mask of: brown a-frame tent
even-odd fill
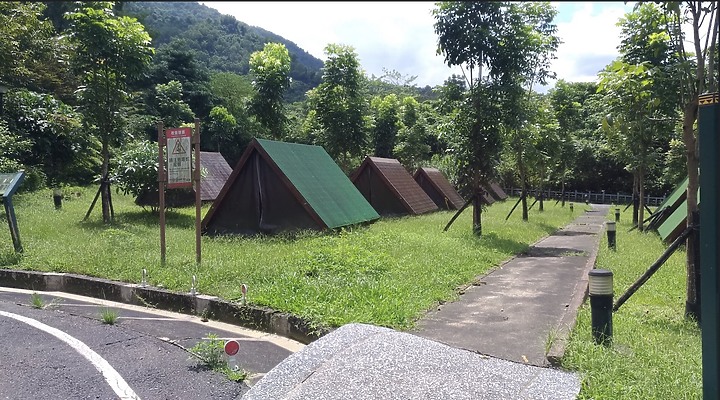
[[[387,216],[415,215],[438,210],[438,207],[405,169],[398,160],[394,159],[367,156],[361,165],[355,170],[350,179],[364,197],[380,215]]]
[[[459,209],[465,204],[465,200],[463,199],[441,171],[435,168],[423,167],[417,170],[413,176],[414,179],[440,209],[453,210]]]
[[[490,183],[486,189],[490,196],[492,196],[495,200],[502,201],[507,200],[508,196],[504,191],[495,181],[491,182]]]
[[[232,169],[222,155],[218,152],[212,152],[200,151],[201,184],[200,182],[201,201],[214,201],[217,197],[228,178],[232,174]]]
[[[380,217],[322,147],[258,139],[254,139],[248,146],[202,222],[202,231],[208,235],[242,234],[249,235],[260,233],[272,234],[305,229],[319,230],[336,228],[375,220]]]

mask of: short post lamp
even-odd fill
[[[619,222],[620,220],[620,208],[615,208],[615,222]]]
[[[616,250],[616,223],[613,221],[608,221],[607,223],[606,221],[607,228],[608,248],[614,250]]]
[[[593,269],[588,273],[589,283],[589,293],[591,309],[591,322],[592,336],[596,344],[610,345],[612,341],[612,318],[613,296],[613,274],[611,271],[602,269]]]
[[[4,85],[4,84],[0,82],[0,115],[3,115],[4,113],[3,99],[5,94],[8,92],[8,87]]]
[[[572,202],[570,202],[569,205],[569,207],[572,214],[574,210],[573,211],[573,207],[574,207]]]
[[[53,198],[55,209],[58,210],[62,208],[62,200],[63,196],[62,191],[60,188],[57,188],[53,189]]]

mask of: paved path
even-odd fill
[[[587,272],[592,268],[609,206],[594,205],[568,226],[533,245],[527,253],[514,258],[484,277],[484,285],[470,287],[458,301],[446,304],[420,321],[416,330],[410,333],[361,324],[348,324],[315,341],[280,363],[243,396],[242,400],[347,399],[381,398],[386,399],[575,399],[580,390],[580,379],[575,373],[547,367],[545,340],[553,329],[567,334],[574,323],[578,307],[582,304],[587,286]],[[561,356],[564,350],[553,345],[550,352]]]
[[[514,258],[482,278],[481,285],[471,287],[455,302],[445,304],[418,322],[415,334],[459,348],[512,361],[541,366],[549,365],[546,356],[546,340],[566,323],[573,322],[579,304],[573,305],[573,300],[585,292],[587,285],[587,273],[594,263],[600,234],[604,229],[609,205],[593,205],[592,210],[584,213],[569,225],[533,245],[527,253]]]

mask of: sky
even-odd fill
[[[447,67],[442,56],[436,54],[437,38],[433,27],[434,19],[430,11],[435,7],[433,2],[260,2],[244,1],[240,2],[200,2],[249,25],[260,27],[293,42],[313,56],[325,61],[324,49],[327,44],[334,43],[352,46],[356,51],[359,61],[367,76],[382,77],[384,69],[397,71],[404,77],[418,76],[413,82],[419,87],[441,85],[452,74],[463,75],[459,67]],[[552,67],[558,78],[573,82],[595,81],[599,70],[616,58],[620,29],[615,25],[621,16],[632,10],[633,2],[551,2],[558,11],[554,21],[558,28],[557,34],[561,40]],[[545,91],[555,84],[552,80],[546,88],[538,87],[538,91]]]

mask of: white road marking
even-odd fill
[[[0,287],[0,292],[9,292],[30,294],[35,293],[79,301],[88,302],[104,306],[110,306],[121,309],[125,309],[158,315],[165,318],[171,318],[178,321],[185,321],[235,333],[252,338],[260,338],[279,347],[294,353],[299,351],[305,347],[305,345],[294,340],[278,335],[245,328],[235,325],[211,320],[203,322],[199,316],[176,313],[164,310],[122,303],[56,291],[40,291],[21,289]],[[71,304],[61,303],[62,306],[67,306]]]
[[[108,362],[81,341],[73,337],[62,331],[30,318],[8,312],[0,311],[0,315],[20,321],[48,333],[65,342],[93,364],[97,370],[101,372],[107,382],[120,399],[127,399],[138,400],[140,399],[119,374]]]

